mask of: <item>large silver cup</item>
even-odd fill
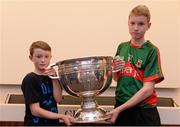
[[[88,57],[82,58],[70,59],[62,61],[56,63],[56,66],[58,66],[58,70],[59,78],[61,84],[64,90],[69,94],[76,97],[81,97],[82,101],[81,106],[81,108],[77,110],[74,117],[75,117],[77,123],[82,123],[95,122],[105,120],[105,115],[106,111],[98,106],[98,104],[95,99],[95,97],[103,92],[110,86],[112,79],[112,68],[111,66],[113,58],[109,56],[101,56],[97,57]]]

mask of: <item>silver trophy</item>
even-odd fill
[[[101,121],[105,120],[105,115],[106,111],[98,106],[98,104],[95,99],[95,97],[103,92],[110,86],[112,79],[112,68],[111,66],[113,58],[109,56],[96,56],[94,57],[90,57],[71,59],[66,60],[58,62],[50,66],[58,66],[58,77],[50,77],[53,78],[59,78],[59,80],[64,90],[69,94],[75,97],[80,97],[82,100],[81,104],[81,108],[77,110],[74,117],[75,117],[77,123],[85,123]]]

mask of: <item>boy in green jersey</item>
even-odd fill
[[[129,32],[131,36],[131,40],[126,42],[121,43],[118,47],[114,61],[114,67],[113,80],[117,81],[116,94],[116,98],[115,96],[116,101],[115,108],[111,111],[107,113],[107,117],[109,121],[110,121],[116,125],[160,125],[160,119],[159,114],[156,107],[157,101],[157,96],[155,92],[155,84],[161,82],[164,78],[161,69],[160,56],[158,48],[152,44],[149,40],[145,40],[144,36],[146,32],[151,26],[150,19],[150,14],[149,10],[146,6],[142,5],[137,5],[130,13],[128,19],[128,24]]]

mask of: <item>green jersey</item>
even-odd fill
[[[118,47],[116,54],[117,57],[117,55],[126,62],[124,68],[120,70],[117,74],[119,77],[117,82],[116,93],[116,100],[124,103],[125,102],[131,98],[137,92],[143,87],[143,83],[146,82],[155,81],[155,83],[157,83],[161,82],[164,78],[161,69],[160,56],[158,48],[151,43],[150,41],[146,41],[142,46],[135,46],[129,41],[127,42],[121,43]],[[157,96],[154,89],[153,94],[147,98],[137,105],[143,108],[152,107],[156,106],[157,100]]]

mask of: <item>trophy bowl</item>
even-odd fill
[[[112,62],[113,58],[110,56],[96,56],[92,57],[88,57],[72,59],[65,60],[57,62],[55,65],[58,66],[58,71],[59,79],[60,83],[65,91],[69,94],[75,97],[80,97],[82,101],[81,104],[81,108],[77,110],[74,116],[77,123],[85,123],[103,121],[106,119],[105,116],[106,111],[98,106],[98,104],[95,99],[97,95],[98,95],[105,91],[110,85],[112,81]]]

